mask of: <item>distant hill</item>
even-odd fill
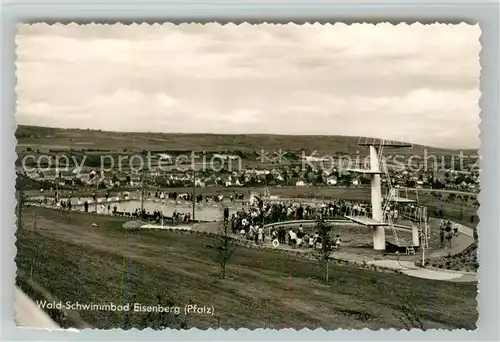
[[[240,151],[244,153],[277,152],[299,152],[303,150],[307,155],[317,151],[318,156],[325,154],[331,155],[342,153],[353,155],[358,151],[364,155],[368,149],[358,146],[359,137],[341,136],[272,135],[268,134],[197,134],[112,132],[97,130],[67,129],[19,125],[15,135],[18,141],[18,150],[25,150],[29,147],[42,150],[51,149],[97,150],[106,151],[140,151],[144,150],[165,151],[188,151],[229,152]],[[441,156],[457,155],[461,151],[416,145],[411,148],[398,148],[393,152],[402,155],[423,155],[425,150],[430,154]],[[478,150],[464,150],[463,154],[476,155]],[[391,154],[388,150],[385,154]]]

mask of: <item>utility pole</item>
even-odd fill
[[[194,166],[193,167],[193,181],[192,198],[192,220],[194,223],[195,219],[195,213],[196,193],[195,188],[196,190],[196,182]]]
[[[143,219],[144,205],[144,200],[145,184],[144,169],[142,169],[141,172],[141,207],[140,218]]]
[[[163,205],[163,198],[160,199],[161,203],[161,226],[163,229],[164,225],[164,220]]]
[[[97,177],[97,173],[96,175],[96,180],[95,197],[95,214],[97,215],[98,211],[97,213],[98,207],[98,187],[99,183]]]
[[[426,242],[422,243],[422,267],[426,268],[425,267],[425,243]],[[422,240],[425,239],[424,237]]]

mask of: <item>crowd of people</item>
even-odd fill
[[[250,206],[247,210],[243,210],[233,215],[231,220],[234,231],[238,231],[242,228],[246,230],[252,225],[258,224],[263,225],[271,223],[294,220],[313,220],[319,217],[326,219],[344,219],[345,215],[369,214],[370,210],[370,206],[366,203],[349,201],[337,199],[326,203],[307,204],[295,203],[290,201],[274,202],[268,202],[258,199],[256,205]]]
[[[328,203],[314,204],[306,204],[287,202],[267,202],[258,198],[256,203],[233,214],[229,220],[233,234],[237,234],[249,240],[253,240],[257,244],[262,244],[267,237],[275,247],[280,244],[286,244],[294,248],[320,248],[322,242],[317,232],[305,232],[301,224],[298,229],[290,229],[287,231],[283,225],[266,232],[263,228],[266,224],[280,222],[296,220],[314,220],[318,218],[331,219],[344,219],[344,216],[352,213],[361,214],[369,211],[369,207],[366,203],[341,200],[333,200]],[[338,234],[335,239],[335,246],[340,247],[340,237]]]
[[[266,239],[274,245],[285,244],[295,248],[309,248],[321,246],[321,240],[316,232],[309,231],[305,232],[301,224],[298,229],[286,230],[284,226],[276,226],[272,229],[263,229],[267,224],[299,220],[313,220],[320,218],[329,220],[344,219],[346,215],[353,216],[371,216],[371,206],[368,202],[337,199],[321,203],[317,202],[301,203],[289,200],[282,201],[263,199],[256,197],[256,202],[251,204],[247,201],[242,205],[242,209],[234,213],[230,217],[228,208],[224,209],[224,218],[230,224],[233,234],[239,235],[258,244],[263,244]],[[128,216],[158,223],[165,221],[174,224],[186,224],[191,222],[191,212],[186,213],[175,210],[170,217],[163,215],[161,211],[155,210],[151,212],[138,208],[124,212],[119,211],[116,203],[109,203],[110,193],[105,194],[106,201],[97,203],[98,197],[94,192],[91,196],[92,201],[77,199],[78,205],[82,205],[84,212],[89,212],[94,205],[99,205],[101,213],[117,216]],[[395,203],[384,211],[385,219],[397,220],[408,215],[417,217],[418,206],[407,205],[402,206]],[[454,224],[449,220],[441,220],[440,229],[440,248],[450,248],[453,237],[458,236],[458,225]],[[158,190],[152,193],[148,192],[146,197],[157,199],[169,199],[175,201],[192,201],[193,197],[189,194],[173,192],[163,192]],[[76,205],[72,199],[73,193],[69,193],[66,199],[58,200],[57,190],[55,198],[41,197],[40,203],[53,205],[65,210],[71,210]],[[224,200],[224,195],[208,196],[197,194],[194,201],[199,204],[211,202],[219,203]],[[235,193],[229,196],[229,201],[232,202],[245,199],[245,194]],[[340,247],[340,236],[335,237],[335,245]],[[128,193],[117,194],[119,198],[127,197]]]
[[[209,195],[184,193],[170,192],[168,193],[158,190],[154,194],[154,199],[170,199],[175,201],[180,200],[192,202],[193,200],[193,195],[196,203],[211,202],[219,203],[224,201],[224,195],[220,194],[216,195]],[[234,193],[229,195],[229,199],[231,202],[244,200],[245,196],[243,193],[234,192]],[[152,198],[152,193],[148,192],[147,197]]]
[[[263,244],[266,238],[269,238],[274,248],[277,247],[281,244],[290,246],[292,249],[299,248],[316,248],[321,249],[322,242],[318,232],[305,232],[301,223],[298,229],[290,229],[287,231],[284,226],[278,226],[277,228],[271,229],[266,233],[262,225],[259,224],[250,217],[243,217],[241,220],[241,225],[238,229],[233,224],[233,233],[238,234],[242,237],[255,242],[255,244],[259,245]],[[340,247],[340,235],[336,235],[334,244],[336,248]],[[237,217],[233,217],[234,220]]]
[[[260,225],[262,226],[269,223],[297,220],[314,220],[320,217],[326,219],[344,219],[346,215],[366,215],[370,214],[370,205],[364,202],[358,202],[336,199],[326,203],[306,204],[296,203],[288,201],[276,202],[268,202],[258,199],[256,204],[235,213],[231,216],[231,223],[233,232],[244,230],[248,231],[251,226]]]
[[[287,233],[286,229],[283,226],[271,231],[271,238],[273,246],[276,247],[280,244],[286,244],[292,247],[292,249],[301,247],[310,249],[312,248],[321,249],[323,241],[321,237],[317,231],[313,233],[314,232],[305,233],[301,224],[297,230],[293,229],[289,229]],[[339,249],[341,242],[340,235],[336,235],[334,242],[334,247]]]

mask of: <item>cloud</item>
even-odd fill
[[[461,25],[392,25],[388,24],[322,25],[221,25],[217,24],[147,25],[55,25],[37,24],[19,26],[17,45],[18,106],[16,116],[18,123],[68,127],[99,128],[106,130],[227,133],[268,133],[393,136],[402,135],[415,142],[450,147],[478,147],[478,125],[480,26]]]

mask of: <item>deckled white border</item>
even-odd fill
[[[498,174],[498,116],[498,72],[497,68],[498,49],[496,8],[489,6],[476,6],[479,2],[468,5],[451,7],[441,6],[427,7],[427,11],[417,5],[398,8],[387,4],[372,11],[368,19],[365,7],[351,3],[347,6],[336,7],[323,1],[321,5],[294,2],[294,6],[274,6],[262,3],[252,6],[250,2],[238,8],[235,2],[207,5],[206,0],[203,4],[199,3],[180,5],[152,3],[132,6],[122,7],[118,4],[112,7],[97,6],[93,6],[59,5],[59,9],[66,10],[65,15],[74,19],[84,16],[97,20],[99,16],[107,18],[121,16],[133,16],[136,22],[143,22],[137,18],[154,18],[166,8],[171,20],[160,20],[178,22],[205,21],[209,18],[224,22],[233,21],[240,23],[243,14],[252,23],[259,22],[258,15],[266,14],[268,21],[286,23],[292,20],[300,25],[307,18],[317,18],[322,24],[326,16],[341,18],[348,14],[352,18],[358,14],[359,22],[381,22],[389,16],[431,18],[430,21],[447,22],[437,18],[467,18],[469,24],[479,22],[482,30],[481,43],[483,47],[481,54],[482,73],[481,78],[481,150],[481,192],[479,199],[481,206],[479,212],[480,260],[479,330],[474,332],[458,331],[397,332],[393,329],[377,332],[366,329],[359,331],[338,330],[326,333],[323,329],[314,330],[302,329],[299,333],[292,329],[276,331],[258,329],[253,331],[245,329],[223,331],[211,329],[205,331],[194,329],[187,331],[169,331],[155,332],[150,329],[140,332],[136,329],[126,332],[116,329],[111,331],[57,332],[33,331],[16,328],[13,323],[13,279],[15,272],[14,256],[16,251],[13,244],[15,223],[14,174],[12,166],[16,157],[14,152],[15,140],[13,133],[16,128],[13,115],[15,106],[14,47],[15,23],[33,21],[45,21],[56,13],[54,8],[16,7],[4,8],[2,51],[3,68],[2,89],[3,108],[2,127],[2,158],[4,165],[2,176],[2,215],[4,223],[2,227],[2,269],[4,273],[2,279],[2,298],[3,336],[7,339],[88,340],[152,340],[156,339],[197,340],[328,340],[388,340],[397,335],[397,340],[462,340],[498,340],[498,307],[493,307],[498,301],[498,206],[499,187],[496,178]],[[405,20],[410,24],[416,20]],[[353,19],[344,22],[357,22]]]

